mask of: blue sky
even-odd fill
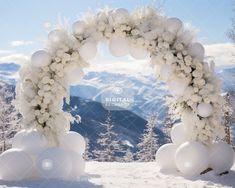
[[[42,41],[48,36],[44,26],[46,22],[55,25],[58,21],[58,17],[64,18],[68,19],[71,24],[80,17],[83,13],[105,7],[121,7],[129,9],[130,11],[139,6],[146,5],[152,5],[158,7],[160,6],[164,14],[171,17],[178,17],[183,21],[189,23],[199,29],[198,36],[201,41],[205,44],[228,43],[230,40],[226,37],[226,33],[231,24],[231,19],[233,15],[232,9],[233,1],[231,0],[149,0],[69,0],[8,0],[10,1],[0,0],[0,53],[2,52],[13,51],[19,53],[30,53],[41,47],[42,49]]]

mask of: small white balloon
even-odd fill
[[[22,148],[22,142],[21,144],[22,139],[27,133],[27,131],[26,130],[22,130],[18,132],[17,132],[12,139],[12,147],[15,148]]]
[[[97,44],[94,42],[88,41],[90,42],[87,42],[81,46],[81,49],[80,47],[79,52],[82,58],[86,61],[93,59],[96,56],[97,52]]]
[[[21,149],[22,149],[28,153],[28,154],[32,155],[36,155],[47,147],[48,147],[48,143],[45,137],[38,132],[39,131],[33,130],[29,130],[31,131],[27,131],[25,135],[22,137],[21,142]]]
[[[68,149],[76,152],[81,155],[85,152],[86,143],[84,138],[79,133],[72,131],[70,131],[66,133],[60,140],[60,144],[62,148]]]
[[[71,158],[66,150],[64,149],[53,147],[55,148],[49,148],[41,152],[38,157],[36,161],[36,169],[38,174],[41,178],[52,179],[56,178],[57,179],[68,179],[72,169],[72,163]]]
[[[181,123],[174,125],[172,129],[171,130],[171,139],[174,144],[179,145],[187,141],[186,133],[185,132],[184,128]]]
[[[85,171],[85,162],[82,156],[76,152],[74,151],[68,150],[68,153],[71,159],[72,163],[72,169],[69,176],[69,179],[75,179],[83,175],[84,175]]]
[[[184,175],[189,176],[196,176],[198,175],[209,167],[209,153],[207,148],[201,143],[194,141],[192,142],[186,142],[179,146],[180,147],[176,150],[175,159],[176,165],[177,167]]]
[[[77,35],[82,34],[85,30],[85,22],[83,21],[79,21],[75,22],[72,26],[72,30],[75,35]]]
[[[234,163],[234,151],[232,147],[226,143],[224,142],[216,142],[218,143],[214,143],[209,147],[210,155],[210,166],[214,171],[216,174],[220,174],[222,173],[230,170]]]
[[[198,43],[193,43],[191,44],[190,44],[188,48],[188,52],[191,56],[196,58],[202,61],[204,59],[205,51],[204,46],[203,48],[202,44]]]
[[[127,39],[123,37],[114,37],[110,40],[109,45],[109,49],[112,55],[118,57],[124,56],[128,54],[129,52],[129,45]]]
[[[159,148],[156,154],[156,161],[161,170],[175,170],[177,169],[175,163],[175,158],[174,160],[175,153],[177,149],[177,145],[170,143],[164,145]]]
[[[118,8],[120,9],[117,9],[113,11],[112,10],[112,15],[113,21],[117,24],[122,24],[127,22],[129,17],[129,13],[128,10],[127,10],[123,8]]]
[[[17,181],[29,178],[31,177],[33,170],[33,162],[29,155],[25,152],[19,149],[9,149],[1,154],[0,157],[0,175],[1,179],[8,181]]]
[[[180,97],[183,96],[186,89],[188,85],[188,84],[185,80],[178,78],[173,78],[169,80],[168,83],[168,87],[171,94],[176,97]],[[169,73],[168,74],[169,76]]]
[[[67,36],[66,32],[64,30],[56,29],[57,30],[53,30],[48,34],[48,38],[49,42],[56,43],[58,43],[65,40]]]
[[[138,59],[145,59],[147,57],[148,53],[148,52],[145,48],[141,47],[133,46],[131,47],[130,48],[130,54],[133,58]]]
[[[202,117],[207,117],[211,116],[213,112],[213,108],[211,104],[207,103],[200,103],[197,107],[198,115],[200,115]]]
[[[161,64],[160,77],[163,81],[167,81],[170,77],[171,76],[173,71],[171,65],[167,64],[163,64],[162,66]]]
[[[50,54],[47,51],[43,50],[39,50],[32,54],[31,58],[31,62],[33,66],[37,67],[41,67],[49,65],[51,62],[51,58]]]
[[[182,21],[177,18],[168,18],[166,22],[166,28],[169,32],[173,33],[173,34],[178,32],[183,26],[183,25]]]

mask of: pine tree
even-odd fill
[[[140,143],[137,145],[138,151],[136,155],[138,161],[143,161],[147,162],[148,161],[152,161],[155,159],[155,155],[158,148],[158,138],[155,132],[154,131],[156,126],[157,120],[157,115],[153,113],[148,116],[146,128],[141,139]]]
[[[228,144],[231,144],[232,139],[231,138],[231,128],[230,126],[232,125],[232,121],[233,111],[231,101],[231,95],[230,93],[226,93],[224,96],[224,101],[223,108],[222,108],[224,116],[224,120],[223,123],[224,121],[225,133],[226,133],[225,140]]]
[[[104,132],[101,132],[97,141],[97,142],[100,146],[100,150],[95,150],[94,153],[96,160],[106,162],[112,162],[118,160],[118,153],[121,152],[121,147],[120,143],[117,139],[117,135],[113,130],[113,126],[111,118],[111,114],[109,110],[108,112],[105,123],[103,125],[105,129]]]
[[[14,92],[10,90],[11,89],[6,86],[4,85],[5,86],[1,86],[0,91],[0,152],[2,152],[10,148],[11,147],[11,143],[10,140],[20,128],[21,127],[20,123],[21,117],[14,107],[14,106],[12,103],[14,96]]]
[[[126,162],[130,162],[134,161],[134,159],[132,151],[131,152],[130,148],[128,148],[124,157],[123,156],[123,161]]]
[[[86,144],[86,148],[84,154],[84,159],[87,161],[91,160],[92,157],[90,151],[89,152],[90,148],[90,143],[89,145],[90,142],[88,138],[85,138]]]

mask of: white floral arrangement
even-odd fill
[[[168,18],[158,13],[155,9],[149,8],[140,8],[130,14],[126,9],[121,9],[103,10],[92,16],[91,15],[74,23],[71,31],[63,29],[57,29],[50,32],[48,38],[47,47],[34,53],[31,58],[31,63],[24,66],[20,72],[20,78],[17,85],[17,106],[21,114],[23,115],[26,128],[36,129],[46,136],[48,140],[58,144],[58,139],[70,129],[70,122],[74,120],[70,114],[63,111],[63,103],[65,98],[69,102],[69,86],[78,84],[84,75],[83,68],[89,66],[89,61],[97,54],[97,43],[101,41],[107,41],[112,55],[117,56],[124,56],[129,54],[136,59],[141,59],[151,56],[151,64],[157,77],[166,82],[174,99],[175,112],[180,115],[186,133],[190,141],[198,141],[208,145],[218,137],[222,138],[225,134],[221,125],[221,112],[222,98],[220,94],[220,82],[214,72],[214,64],[208,64],[204,59],[204,47],[199,43],[193,41],[194,39],[190,31],[186,29],[181,21],[176,18]]]

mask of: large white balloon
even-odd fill
[[[81,155],[74,151],[68,150],[68,153],[71,159],[72,163],[72,169],[69,176],[69,179],[75,179],[80,176],[84,175],[85,171],[85,162]]]
[[[175,158],[174,160],[175,153],[177,149],[177,145],[171,143],[163,145],[159,148],[156,154],[156,161],[160,168],[160,169],[165,170],[175,170],[177,169],[175,163]]]
[[[78,85],[84,76],[84,74],[83,70],[79,67],[74,67],[74,69],[65,73],[65,78],[64,76],[65,82],[69,85],[74,86]]]
[[[78,34],[76,35],[82,34],[85,30],[85,22],[81,21],[79,21],[75,22],[72,26],[72,30],[75,35]]]
[[[82,58],[86,61],[93,59],[96,56],[97,52],[97,44],[94,42],[89,41],[87,42],[84,44],[83,44],[79,50],[79,52]]]
[[[123,37],[114,37],[110,40],[109,45],[109,49],[112,55],[118,57],[124,56],[128,54],[129,52],[129,45],[127,39]]]
[[[133,58],[138,59],[145,59],[147,57],[148,53],[148,51],[144,48],[135,46],[131,46],[130,49],[130,54]]]
[[[122,24],[127,22],[129,17],[129,13],[128,10],[127,10],[123,8],[118,8],[120,9],[117,9],[113,11],[112,12],[112,18],[115,24]]]
[[[194,141],[192,142],[186,142],[179,146],[179,147],[176,152],[175,156],[175,160],[177,168],[185,175],[188,176],[196,176],[198,175],[209,167],[209,153],[207,148],[201,143]]]
[[[196,58],[202,61],[204,59],[205,51],[204,46],[203,48],[202,44],[198,43],[193,43],[189,45],[188,52],[191,56]]]
[[[211,116],[213,112],[213,108],[211,104],[205,103],[200,103],[197,107],[198,115],[200,115],[202,117],[207,117]]]
[[[85,151],[86,143],[85,144],[85,140],[79,133],[72,131],[70,131],[64,135],[61,139],[60,141],[61,147],[67,149],[77,152],[77,153],[82,155]]]
[[[22,137],[21,142],[21,149],[22,149],[28,153],[28,154],[32,155],[36,155],[47,147],[48,147],[48,143],[45,137],[39,133],[39,132],[35,130],[30,130],[32,131],[27,131],[25,135]]]
[[[51,179],[55,178],[58,179],[62,178],[63,179],[68,179],[72,169],[72,163],[71,158],[68,153],[67,150],[54,147],[56,148],[49,148],[40,153],[36,161],[36,168],[38,175],[42,178]]]
[[[49,65],[51,62],[51,57],[49,53],[44,50],[41,50],[37,51],[34,53],[33,54],[31,57],[31,62],[33,66],[37,67],[41,67]]]
[[[29,155],[25,152],[19,149],[9,149],[0,155],[0,179],[6,180],[9,181],[16,181],[29,178],[31,176],[33,169],[33,162]]]
[[[167,81],[172,74],[172,69],[171,65],[167,64],[163,64],[162,66],[161,64],[160,77],[163,81]]]
[[[182,21],[177,18],[168,18],[166,22],[166,29],[172,33],[174,34],[175,33],[179,31],[183,26],[183,25]]]
[[[172,129],[171,130],[171,139],[174,144],[179,145],[187,141],[187,137],[183,126],[180,122],[179,124],[174,125]]]
[[[219,143],[214,143],[209,147],[210,155],[210,166],[214,171],[217,174],[219,174],[230,170],[234,163],[234,151],[232,147],[226,143],[224,142],[217,142]]]
[[[20,131],[14,135],[14,137],[12,139],[12,147],[15,148],[22,148],[22,142],[21,144],[22,139],[27,133],[27,131],[26,130],[22,130]]]
[[[188,85],[188,84],[185,80],[178,78],[175,77],[171,79],[168,82],[168,87],[171,94],[176,97],[180,97],[183,96],[186,89]],[[169,74],[168,72],[167,74]]]
[[[64,30],[56,29],[54,30],[53,30],[48,34],[48,38],[49,42],[53,43],[55,44],[65,40],[67,36],[66,32]]]

